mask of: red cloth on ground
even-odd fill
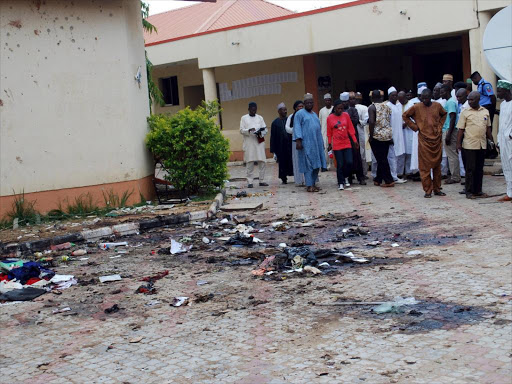
[[[0,273],[0,281],[7,281],[9,280],[7,274],[2,273],[1,275]]]
[[[351,143],[349,138],[349,134],[354,142],[357,142],[357,140],[354,127],[349,116],[347,112],[343,112],[339,117],[334,114],[330,114],[327,119],[327,131],[328,143],[332,145],[332,150],[340,150],[344,149],[351,148]]]
[[[41,280],[40,278],[36,278],[34,277],[27,280],[28,281],[24,284],[27,285],[31,285]]]

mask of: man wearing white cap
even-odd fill
[[[316,186],[319,170],[326,167],[322,134],[321,133],[321,125],[317,115],[313,110],[314,102],[312,94],[308,93],[304,95],[304,109],[299,110],[295,114],[293,133],[293,140],[296,144],[296,148],[298,152],[299,171],[304,174],[306,184],[307,188],[307,192],[317,192],[321,189]]]
[[[355,107],[358,113],[359,117],[359,124],[357,125],[357,129],[359,142],[361,159],[362,163],[362,168],[363,174],[367,179],[368,164],[366,158],[366,147],[367,135],[366,131],[368,123],[368,107],[362,104],[363,97],[361,93],[357,92],[355,95]]]
[[[393,137],[393,144],[389,147],[388,159],[392,176],[394,181],[399,184],[405,183],[407,181],[399,178],[398,177],[398,171],[401,175],[403,174],[405,158],[405,147],[403,130],[402,109],[402,105],[396,101],[398,101],[398,93],[395,87],[391,86],[388,90],[388,100],[387,104],[391,110],[391,122]]]
[[[327,118],[331,113],[333,108],[332,103],[332,98],[330,93],[324,94],[324,102],[325,106],[319,111],[319,119],[321,123],[321,129],[322,135],[324,142],[325,154],[327,166],[327,169],[330,169],[331,162],[333,161],[329,158],[327,148],[328,148],[327,137]]]
[[[359,156],[359,148],[355,149],[355,143],[352,143],[352,152],[353,158],[352,171],[346,178],[345,186],[349,187],[355,173],[360,185],[366,185],[366,175],[363,174],[362,161],[361,156]],[[353,125],[355,128],[359,122],[359,115],[357,109],[351,105],[350,100],[350,92],[344,92],[340,94],[340,100],[343,106],[345,112],[348,114]],[[356,136],[358,142],[359,140],[358,133],[356,130]],[[355,99],[355,94],[353,94],[353,99]]]

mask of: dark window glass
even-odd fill
[[[178,85],[177,76],[171,76],[173,77],[161,78],[159,79],[159,83],[163,96],[164,101],[166,105],[179,105],[179,100]]]

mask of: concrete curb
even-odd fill
[[[193,221],[199,221],[208,219],[215,215],[219,207],[223,204],[226,191],[222,190],[215,198],[208,210],[189,212],[177,215],[159,216],[152,219],[144,220],[136,222],[131,222],[89,230],[57,236],[49,238],[13,244],[0,244],[0,255],[24,255],[49,249],[51,245],[55,245],[68,242],[77,243],[98,241],[99,239],[111,236],[122,237],[140,233],[140,232],[155,228],[171,225],[181,224]]]

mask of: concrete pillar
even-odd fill
[[[206,102],[217,101],[221,102],[218,97],[216,81],[214,68],[202,68],[203,79],[203,83],[205,99]],[[220,126],[221,118],[220,120],[220,115],[217,115],[216,124]]]
[[[206,68],[202,69],[205,101],[209,102],[211,101],[218,100],[217,89],[215,75],[214,68]]]

